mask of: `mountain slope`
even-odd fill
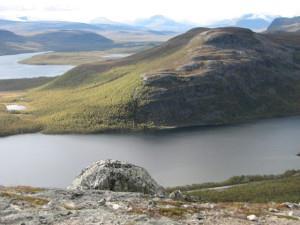
[[[295,60],[289,49],[285,49],[281,46],[272,42],[263,36],[244,29],[232,28],[224,28],[207,31],[201,33],[186,46],[185,55],[180,62],[173,61],[171,65],[154,72],[144,74],[144,81],[146,85],[151,87],[150,102],[139,109],[137,116],[138,121],[149,119],[156,125],[173,126],[187,126],[221,124],[243,121],[248,119],[276,115],[287,114],[299,109],[297,102],[299,95],[298,87],[294,85],[299,81],[299,62]]]
[[[16,34],[12,32],[4,30],[0,30],[0,55],[11,54],[16,54],[20,53],[33,52],[37,50],[39,46],[38,45],[38,44],[33,43],[29,40],[28,40],[24,37]]]
[[[253,119],[296,114],[300,114],[300,58],[297,50],[292,46],[285,46],[264,34],[258,34],[246,29],[236,28],[221,28],[215,29],[197,28],[174,38],[160,46],[117,61],[98,64],[88,64],[77,67],[67,74],[32,92],[23,97],[28,103],[29,113],[34,116],[43,128],[43,132],[95,132],[117,130],[136,130],[154,128],[177,127],[205,125],[227,124],[247,121]]]
[[[300,31],[300,17],[287,18],[281,17],[283,18],[276,18],[271,24],[268,28],[268,32],[276,32],[280,31],[289,32],[296,32]]]
[[[8,30],[19,34],[26,35],[33,35],[38,33],[42,33],[63,30],[83,31],[87,31],[97,33],[116,41],[128,42],[139,41],[162,41],[166,40],[175,35],[173,31],[163,31],[149,30],[149,28],[144,27],[140,27],[132,25],[117,23],[113,23],[109,21],[103,21],[103,23],[100,21],[93,23],[68,22],[64,21],[20,21],[0,20],[0,29]]]
[[[68,72],[63,76],[59,77],[53,82],[48,85],[47,84],[47,88],[74,88],[98,78],[100,73],[103,73],[117,67],[125,66],[138,65],[136,64],[154,60],[157,58],[163,57],[174,53],[185,45],[199,32],[209,30],[206,28],[197,28],[189,31],[182,35],[177,36],[162,44],[158,46],[119,60],[111,62],[107,62],[87,64],[82,66],[76,67]]]

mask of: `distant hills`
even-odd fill
[[[194,27],[199,27],[199,24],[188,22],[180,22],[161,15],[156,15],[148,18],[139,19],[130,23],[122,23],[113,21],[103,17],[99,17],[94,19],[88,23],[60,21],[34,21],[30,20],[26,17],[20,17],[17,21],[5,20],[4,19],[0,20],[0,29],[7,30],[24,35],[61,30],[78,30],[94,32],[114,40],[123,42],[134,41],[165,41],[174,36],[180,33],[182,33]],[[265,31],[275,17],[272,16],[248,14],[238,18],[219,21],[209,25],[207,24],[202,24],[201,27],[209,27],[213,28],[230,26],[247,28],[256,31]]]
[[[241,17],[229,20],[227,20],[219,21],[208,26],[213,28],[220,27],[224,27],[229,26],[246,28],[250,29],[254,31],[262,31],[266,30],[271,23],[275,17],[274,16],[260,15],[251,14],[247,14]]]
[[[105,36],[116,41],[144,41],[164,41],[175,35],[176,35],[177,31],[169,30],[162,31],[160,30],[152,30],[146,27],[141,27],[130,24],[126,24],[118,23],[108,20],[104,18],[97,18],[89,23],[71,22],[61,21],[22,21],[0,20],[0,29],[4,30],[8,30],[16,33],[26,35],[44,32],[54,31],[61,30],[75,30],[88,31],[100,34]]]
[[[276,32],[280,31],[285,32],[299,32],[300,30],[300,16],[298,17],[286,18],[282,17],[280,18],[276,18],[271,24],[268,29],[268,32]]]
[[[0,30],[0,55],[13,54],[32,52],[36,51],[39,48],[39,44],[31,42],[24,37],[16,34],[12,32],[4,30]]]
[[[134,26],[139,27],[147,28],[147,29],[159,31],[170,31],[177,32],[179,33],[184,32],[192,28],[197,26],[196,24],[185,22],[178,22],[176,21],[161,15],[156,15],[149,18],[142,19],[136,20],[133,24]]]
[[[4,30],[0,30],[0,55],[43,51],[78,51],[101,50],[110,48],[114,45],[113,41],[101,35],[94,33],[86,31],[78,31],[62,30],[42,33],[34,35],[29,36],[25,36],[17,35],[12,32]]]
[[[45,51],[82,51],[101,50],[109,48],[115,43],[111,40],[101,35],[91,32],[83,31],[61,30],[57,31],[48,32],[27,37],[27,38],[33,42],[39,43]]]
[[[95,26],[91,24],[81,23],[77,22],[55,21],[18,21],[4,20],[0,20],[0,29],[10,30],[11,31],[19,33],[43,32],[51,30],[95,30],[100,29]]]
[[[186,31],[198,25],[187,22],[178,22],[161,15],[157,15],[149,18],[141,19],[137,20],[130,24],[118,23],[102,17],[97,18],[88,23],[57,21],[32,21],[25,17],[21,17],[18,21],[4,20],[0,20],[0,54],[11,54],[27,52],[44,51],[78,51],[101,50],[113,45],[112,42],[121,43],[163,42],[178,34]],[[261,31],[274,32],[278,31],[293,32],[300,31],[300,17],[288,18],[275,18],[271,16],[248,14],[239,18],[220,21],[212,24],[208,27],[241,27],[250,29],[254,31]]]

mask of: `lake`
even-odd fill
[[[291,117],[266,120],[240,125],[204,128],[183,129],[167,132],[161,132],[154,134],[134,134],[122,135],[110,134],[88,135],[52,135],[32,134],[13,136],[0,139],[0,185],[29,185],[47,187],[66,187],[80,171],[94,161],[102,159],[113,159],[126,160],[146,168],[159,183],[165,186],[170,186],[223,180],[234,175],[249,174],[277,174],[289,169],[300,169],[300,157],[296,157],[300,150],[300,117]]]
[[[29,53],[13,55],[8,55],[0,56],[0,79],[9,79],[24,78],[43,77],[51,77],[64,74],[67,71],[73,68],[75,66],[63,65],[30,65],[22,64],[18,63],[18,62],[36,55],[45,53],[43,52],[41,53]]]

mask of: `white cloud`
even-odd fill
[[[292,16],[300,15],[300,0],[228,0],[224,1],[220,0],[131,0],[52,0],[10,0],[5,2],[1,0],[0,5],[0,16],[4,16],[10,18],[15,18],[21,16],[27,16],[34,18],[57,20],[89,21],[96,17],[106,17],[118,21],[132,21],[138,18],[146,17],[158,14],[166,15],[177,20],[187,20],[202,24],[210,23],[218,20],[235,18],[248,13],[271,15]]]

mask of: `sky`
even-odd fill
[[[88,22],[97,17],[105,17],[111,20],[121,22],[128,22],[133,21],[139,18],[146,18],[155,15],[163,15],[178,21],[188,21],[200,24],[209,24],[220,20],[236,18],[249,13],[260,15],[283,16],[287,17],[300,16],[300,0],[0,0],[0,18],[13,19],[24,16],[37,20],[56,20],[75,21]]]

